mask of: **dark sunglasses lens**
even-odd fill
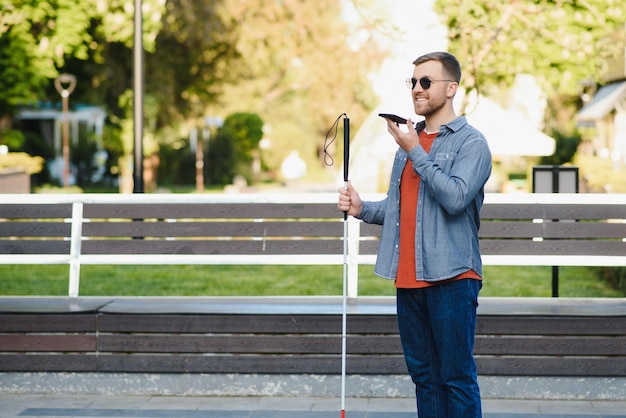
[[[430,79],[426,77],[423,77],[418,80],[414,78],[410,79],[412,87],[413,90],[419,81],[420,86],[425,90],[429,89],[432,83]]]

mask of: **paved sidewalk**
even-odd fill
[[[341,417],[341,400],[336,398],[270,397],[202,397],[65,395],[0,394],[0,418],[32,417],[65,418],[128,418],[132,417],[147,418],[328,418]],[[560,401],[538,400],[502,400],[486,399],[483,404],[485,418],[539,418],[626,418],[626,401]],[[347,398],[346,403],[346,418],[416,418],[414,400],[405,398]]]

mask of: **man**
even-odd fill
[[[339,190],[339,209],[365,222],[383,225],[375,269],[376,275],[395,280],[399,329],[408,371],[415,385],[419,418],[477,418],[482,417],[480,395],[473,353],[478,293],[482,284],[482,266],[479,248],[478,231],[485,184],[491,173],[491,155],[486,140],[480,132],[468,124],[464,116],[457,117],[452,104],[461,78],[461,67],[453,55],[443,52],[435,52],[418,57],[414,62],[413,78],[407,80],[416,114],[426,118],[414,126],[411,120],[407,119],[407,129],[401,129],[397,123],[387,119],[388,131],[399,146],[394,159],[387,198],[378,202],[363,201],[351,184]]]

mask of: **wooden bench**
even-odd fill
[[[626,195],[590,194],[533,194],[512,196],[499,194],[488,195],[481,214],[480,241],[484,264],[489,265],[588,266],[626,266]]]
[[[301,374],[339,374],[341,369],[341,297],[247,298],[52,298],[0,298],[0,372],[32,371],[67,372]],[[622,299],[483,298],[480,302],[475,350],[479,374],[495,376],[593,376],[626,377],[626,302]],[[394,299],[361,297],[350,301],[347,326],[347,373],[363,375],[405,375],[406,371],[397,329]]]
[[[499,194],[487,195],[486,203],[481,211],[480,244],[484,265],[548,266],[552,266],[552,295],[558,297],[559,289],[558,266],[626,266],[626,195],[574,194],[536,194],[512,196]]]
[[[340,373],[341,298],[268,299],[124,298],[78,298],[80,264],[344,264],[349,268],[348,372],[364,374],[405,374],[405,369],[398,337],[393,300],[357,297],[358,265],[374,263],[379,227],[352,220],[345,224],[335,205],[336,195],[243,196],[81,195],[73,196],[8,196],[0,206],[0,263],[65,263],[70,265],[70,298],[0,298],[0,371],[70,371],[204,373]],[[626,302],[622,299],[572,299],[484,298],[479,309],[476,351],[479,374],[537,376],[626,376]],[[481,244],[485,265],[563,265],[626,266],[626,196],[620,195],[490,195],[485,202],[481,232]],[[344,226],[347,230],[348,257],[343,260]]]
[[[350,218],[345,224],[341,213],[325,194],[320,202],[317,195],[272,195],[268,196],[216,195],[193,196],[169,195],[91,195],[49,196],[33,195],[26,198],[15,197],[0,203],[0,219],[6,227],[0,228],[0,264],[70,264],[68,295],[74,297],[79,295],[80,266],[88,264],[158,264],[163,265],[208,264],[229,265],[236,264],[259,265],[342,265],[346,262],[351,295],[356,296],[358,265],[362,263],[359,253],[373,255],[377,247],[379,226],[360,228],[360,222]],[[349,233],[348,256],[344,261],[344,233]]]
[[[291,195],[5,195],[0,206],[0,264],[66,264],[70,265],[68,295],[79,296],[80,266],[86,264],[162,264],[331,265],[347,264],[348,296],[358,296],[358,267],[375,263],[380,226],[364,224],[351,218],[345,223],[336,206],[336,195],[320,194]],[[626,266],[626,195],[566,194],[540,194],[512,195],[492,194],[486,196],[480,231],[481,249],[484,265],[555,266]],[[343,256],[344,234],[348,236],[345,261]]]

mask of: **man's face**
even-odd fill
[[[442,81],[450,78],[444,75],[441,62],[435,61],[427,61],[414,67],[413,77],[416,81],[415,86],[411,91],[415,113],[428,118],[434,115],[442,109],[447,103],[449,91],[450,81]],[[423,88],[419,80],[425,77],[430,80],[430,88]]]

